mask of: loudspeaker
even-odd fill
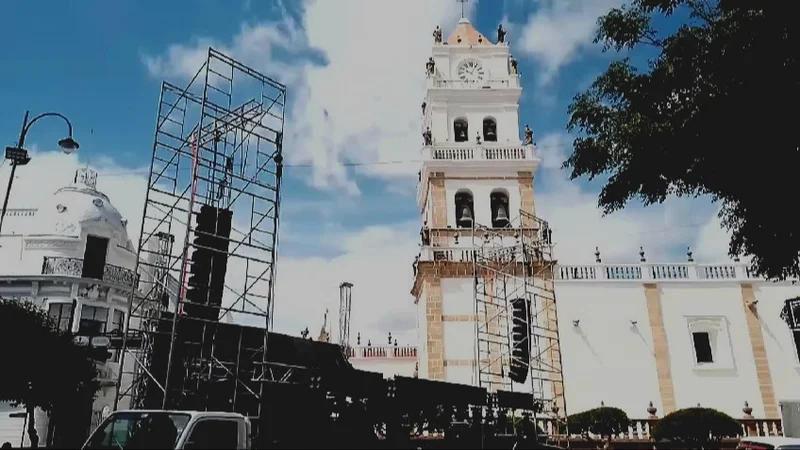
[[[511,380],[517,383],[524,383],[527,378],[529,370],[530,350],[530,302],[524,298],[518,298],[511,301],[512,313],[512,356],[510,364],[509,376]]]
[[[218,208],[208,205],[203,205],[197,217],[193,243],[195,247],[192,254],[190,273],[188,280],[184,311],[189,316],[215,321],[219,319],[219,310],[221,306],[228,260],[229,240],[232,224],[232,211]]]

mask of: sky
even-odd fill
[[[337,311],[339,283],[353,282],[352,332],[378,343],[390,331],[403,344],[416,343],[414,303],[411,296],[412,262],[419,249],[420,212],[416,205],[416,175],[419,168],[419,106],[424,96],[424,66],[433,45],[432,30],[440,24],[446,37],[461,15],[461,4],[455,0],[221,0],[106,2],[100,0],[1,2],[0,15],[6,19],[0,33],[0,142],[15,146],[24,112],[58,111],[70,118],[81,146],[78,155],[60,155],[55,144],[67,131],[56,118],[37,122],[25,142],[34,160],[17,171],[9,207],[33,205],[70,181],[76,168],[87,164],[99,170],[98,185],[129,221],[128,233],[137,245],[162,79],[182,87],[199,68],[210,45],[287,85],[288,97],[284,151],[287,165],[283,185],[282,214],[274,329],[296,335],[307,326],[316,336],[326,308]],[[561,167],[575,137],[566,134],[567,107],[574,95],[588,87],[613,59],[626,55],[602,52],[593,42],[597,17],[624,0],[471,0],[466,5],[466,13],[479,32],[494,38],[498,23],[503,23],[524,84],[519,120],[532,126],[543,162],[535,181],[537,213],[552,224],[556,258],[563,264],[592,263],[598,246],[604,262],[636,262],[642,246],[649,261],[684,262],[690,246],[697,262],[725,262],[728,238],[716,217],[718,207],[706,199],[672,199],[661,205],[644,208],[634,203],[624,211],[604,217],[596,207],[600,184],[581,180],[570,181]],[[0,186],[6,186],[10,168],[0,167]],[[646,62],[647,54],[635,53],[630,56]]]

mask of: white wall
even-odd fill
[[[651,331],[649,325],[643,287],[641,283],[595,284],[557,284],[556,292],[563,371],[565,375],[564,386],[569,414],[599,407],[601,402],[624,410],[632,417],[645,417],[647,404],[650,400],[662,411],[661,401],[658,387]],[[577,328],[573,323],[574,319],[579,321]],[[636,321],[636,326],[632,326],[631,321]]]

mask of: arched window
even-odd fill
[[[497,130],[496,121],[493,117],[488,117],[483,119],[483,136],[485,142],[497,142]]]
[[[474,205],[472,192],[468,190],[459,190],[455,196],[455,200],[456,226],[460,228],[470,228],[473,226],[474,214]]]
[[[457,118],[454,122],[454,137],[455,142],[468,142],[468,124],[466,118]]]
[[[490,203],[492,223],[492,228],[502,228],[509,225],[509,197],[507,192],[503,189],[495,189],[490,195]]]

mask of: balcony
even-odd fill
[[[368,358],[384,359],[399,358],[417,358],[417,348],[412,346],[357,346],[348,348],[348,357],[361,359]]]
[[[520,88],[519,76],[513,76],[507,79],[487,79],[480,82],[471,82],[459,80],[449,80],[438,78],[428,78],[428,88],[439,89],[470,90],[488,90],[495,89]]]
[[[422,159],[425,161],[474,161],[478,162],[489,161],[538,161],[534,145],[518,145],[508,144],[504,145],[493,142],[479,144],[472,143],[444,144],[436,144],[432,146],[425,146],[422,150]]]
[[[42,269],[42,275],[48,275],[67,276],[79,278],[83,277],[83,260],[78,258],[58,257],[44,257]],[[109,283],[130,287],[136,283],[136,277],[134,271],[118,266],[106,264],[103,269],[102,281]]]
[[[658,264],[645,263],[635,264],[598,264],[589,265],[558,265],[555,274],[556,279],[564,281],[712,281],[741,280],[757,280],[761,279],[753,275],[746,264],[738,263],[713,265],[692,263]]]

